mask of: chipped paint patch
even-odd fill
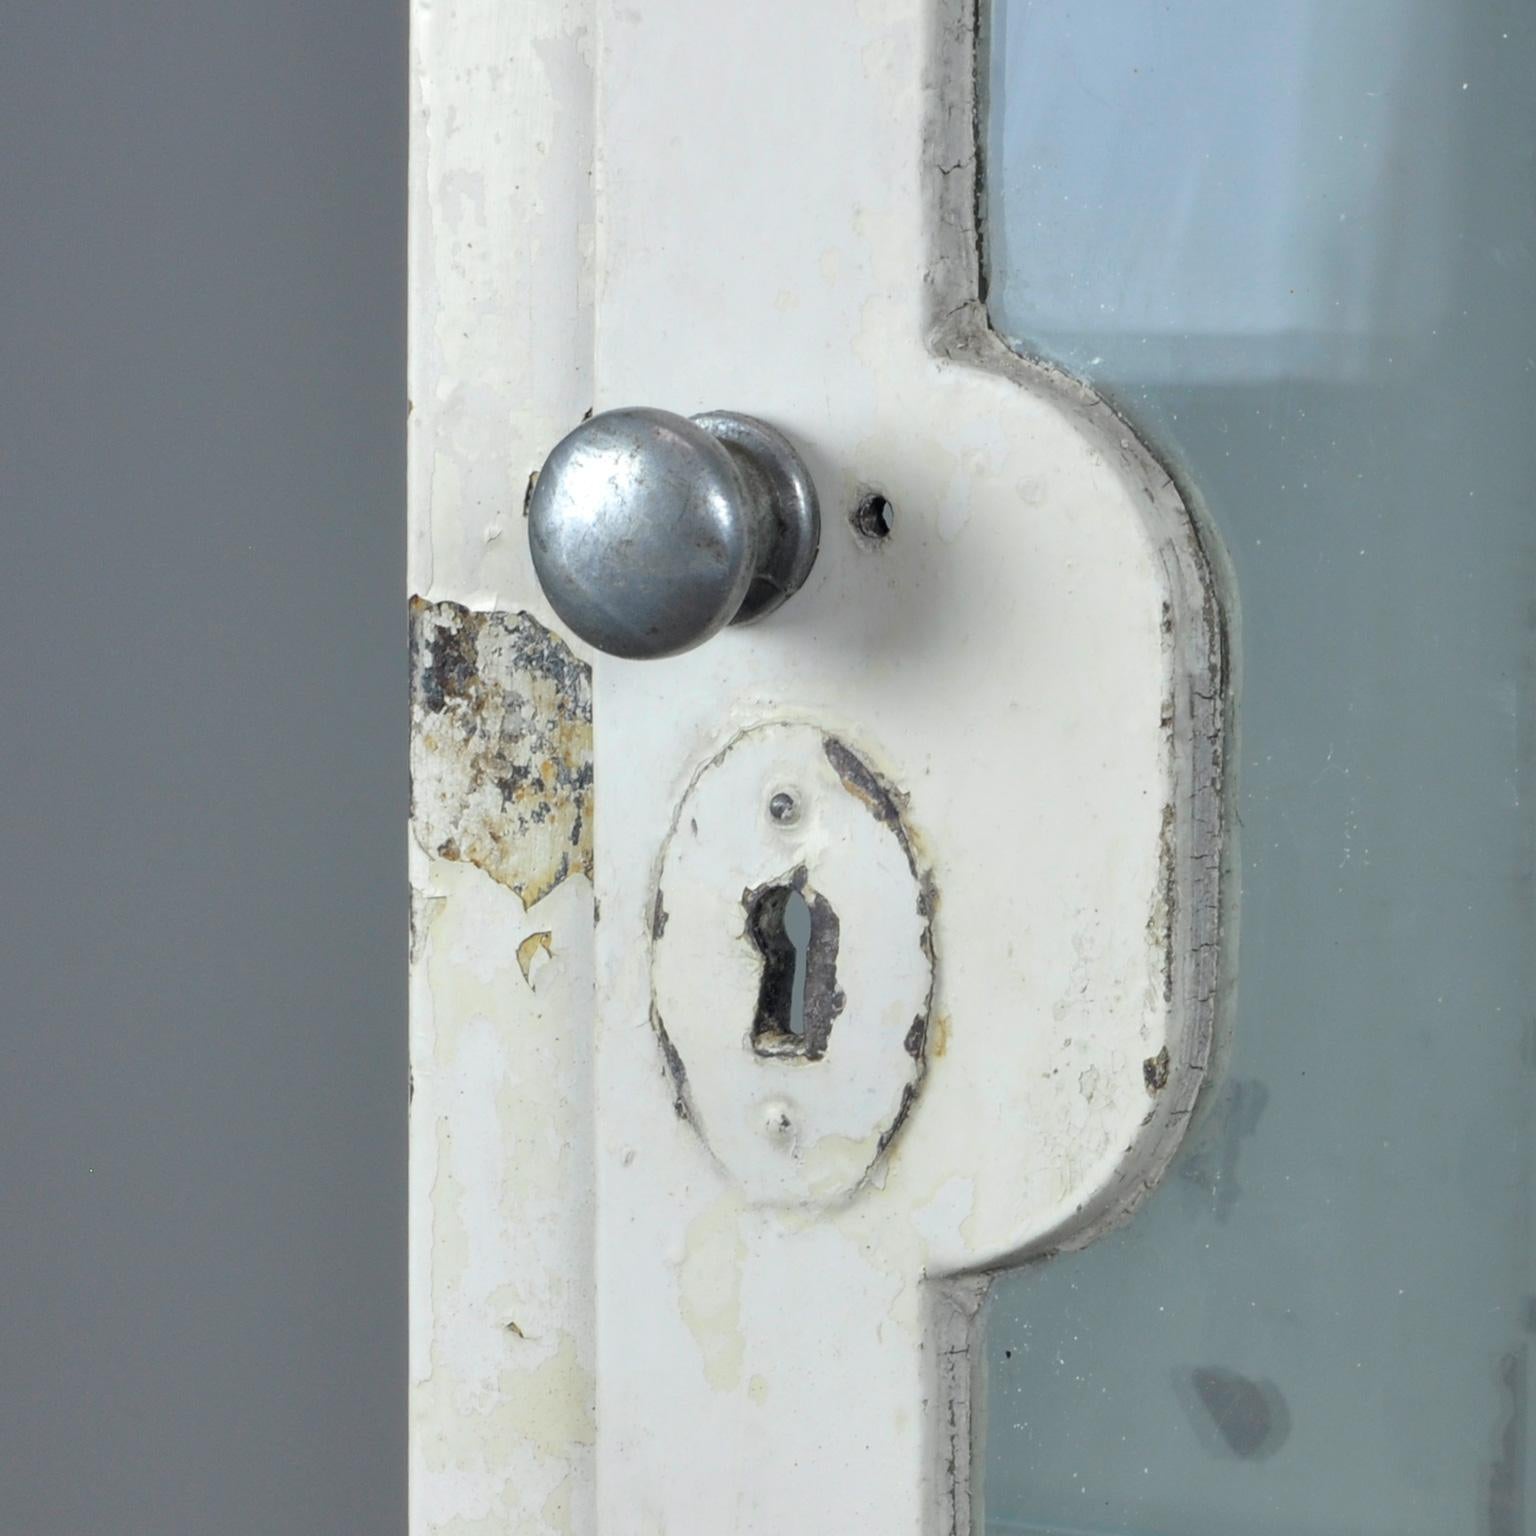
[[[527,909],[573,874],[592,874],[592,719],[590,670],[562,641],[525,612],[476,612],[459,604],[411,598],[412,830],[424,850],[441,858],[471,863],[514,892]]]
[[[528,936],[519,943],[516,953],[517,962],[525,980],[532,984],[534,965],[541,955],[547,959],[551,953],[552,934],[548,931],[536,931]]]

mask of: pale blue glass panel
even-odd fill
[[[1536,1312],[1532,1214],[1536,1069],[1532,691],[1536,646],[1536,4],[1474,0],[993,0],[984,137],[989,305],[1002,333],[1096,381],[1199,494],[1235,566],[1243,670],[1237,776],[1241,932],[1230,1068],[1169,1180],[1128,1228],[1081,1254],[1047,1261],[1000,1282],[988,1326],[987,1430],[982,1478],[988,1532],[1131,1533],[1141,1536],[1513,1536],[1536,1530],[1529,1359]]]

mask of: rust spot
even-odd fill
[[[421,847],[445,859],[473,863],[531,906],[572,875],[592,873],[592,724],[590,671],[561,640],[524,612],[474,612],[456,603],[411,598],[411,822]]]
[[[1156,1056],[1146,1058],[1143,1063],[1144,1082],[1149,1093],[1156,1094],[1166,1087],[1169,1080],[1170,1070],[1170,1055],[1166,1044]]]

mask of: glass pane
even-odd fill
[[[1198,491],[1236,566],[1242,663],[1238,787],[1241,936],[1231,1064],[1167,1182],[1128,1228],[1081,1254],[1046,1262],[1000,1281],[990,1319],[984,1489],[987,1531],[1205,1536],[1512,1536],[1532,1530],[1529,1353],[1536,1312],[1533,1248],[1532,674],[1536,651],[1536,6],[1497,0],[992,0],[985,152],[990,306],[1004,335],[1097,381]]]

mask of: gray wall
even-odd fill
[[[33,1536],[398,1532],[404,1529],[405,756],[403,558],[405,21],[402,0],[0,0],[0,526],[7,591],[0,612],[6,717],[0,735],[0,1530]]]

